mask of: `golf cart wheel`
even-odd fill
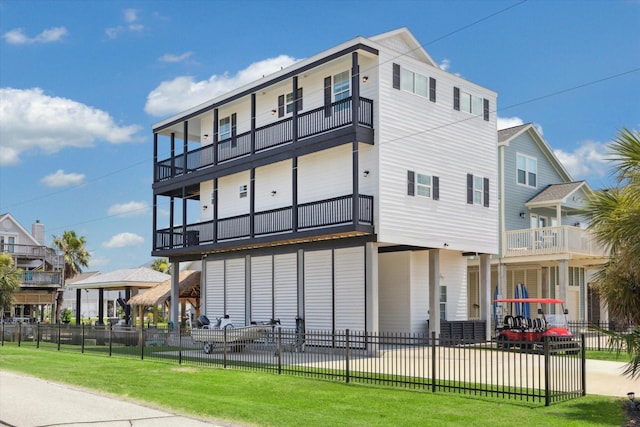
[[[497,347],[500,349],[509,349],[511,346],[509,342],[507,337],[504,335],[500,335],[498,336],[498,340]]]
[[[203,347],[204,352],[207,354],[211,354],[213,351],[213,343],[207,342],[206,342]]]

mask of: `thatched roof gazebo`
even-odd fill
[[[201,293],[200,291],[201,271],[186,270],[179,273],[179,295],[183,316],[185,315],[185,307],[187,302],[196,308],[196,316],[199,316],[200,298]],[[136,295],[127,301],[128,304],[133,306],[148,307],[156,307],[159,305],[167,305],[171,297],[171,279],[168,279],[154,287],[146,290],[142,293]],[[158,318],[154,312],[154,319]]]

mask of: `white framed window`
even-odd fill
[[[248,194],[248,189],[247,185],[240,185],[239,188],[239,197],[242,198],[246,198]]]
[[[333,76],[333,92],[334,102],[337,101],[348,98],[350,95],[350,72],[347,70]]]
[[[218,138],[219,141],[222,141],[231,138],[232,134],[231,125],[231,117],[230,116],[219,119]]]
[[[0,236],[0,253],[3,252],[13,253],[15,250],[15,237],[13,236]]]
[[[537,187],[537,159],[523,154],[517,153],[517,183],[522,185],[526,185],[532,187]]]
[[[416,171],[407,171],[407,195],[412,196],[416,196],[433,199],[434,200],[439,200],[439,177],[415,172]]]
[[[401,70],[401,89],[405,91],[413,93],[424,97],[428,97],[429,85],[428,78],[425,76],[411,71],[403,68]]]
[[[283,94],[278,97],[278,117],[282,117],[286,114],[291,114],[294,110],[294,101],[296,101],[293,92],[288,92],[290,93]],[[303,109],[303,88],[297,88],[297,110],[300,111]]]
[[[484,183],[483,177],[475,176],[474,175],[473,188],[473,202],[474,204],[483,205]]]
[[[416,195],[423,197],[431,198],[432,194],[432,176],[419,173],[416,173]]]
[[[460,110],[469,113],[479,116],[483,115],[483,98],[461,91],[460,94]]]
[[[568,285],[570,286],[574,286],[576,287],[585,285],[584,284],[584,268],[580,267],[569,267],[569,278],[568,276],[569,281]]]
[[[439,301],[440,311],[440,320],[446,320],[446,315],[447,293],[447,287],[445,286],[440,286],[440,297]]]

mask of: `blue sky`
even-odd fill
[[[0,213],[9,212],[28,230],[36,218],[45,224],[47,240],[70,229],[85,237],[91,257],[90,270],[109,271],[141,265],[151,260],[152,144],[151,125],[166,117],[289,64],[361,35],[367,37],[406,26],[442,68],[498,92],[499,127],[534,121],[575,179],[587,179],[593,189],[611,185],[605,147],[621,127],[640,129],[640,0],[544,1],[540,0],[444,1],[148,1],[32,1],[2,0],[0,4]]]

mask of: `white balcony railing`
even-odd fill
[[[541,255],[568,253],[591,257],[606,257],[608,254],[605,248],[597,242],[590,231],[576,227],[570,226],[558,226],[534,229],[514,230],[506,231],[505,238],[504,256],[507,257]]]

